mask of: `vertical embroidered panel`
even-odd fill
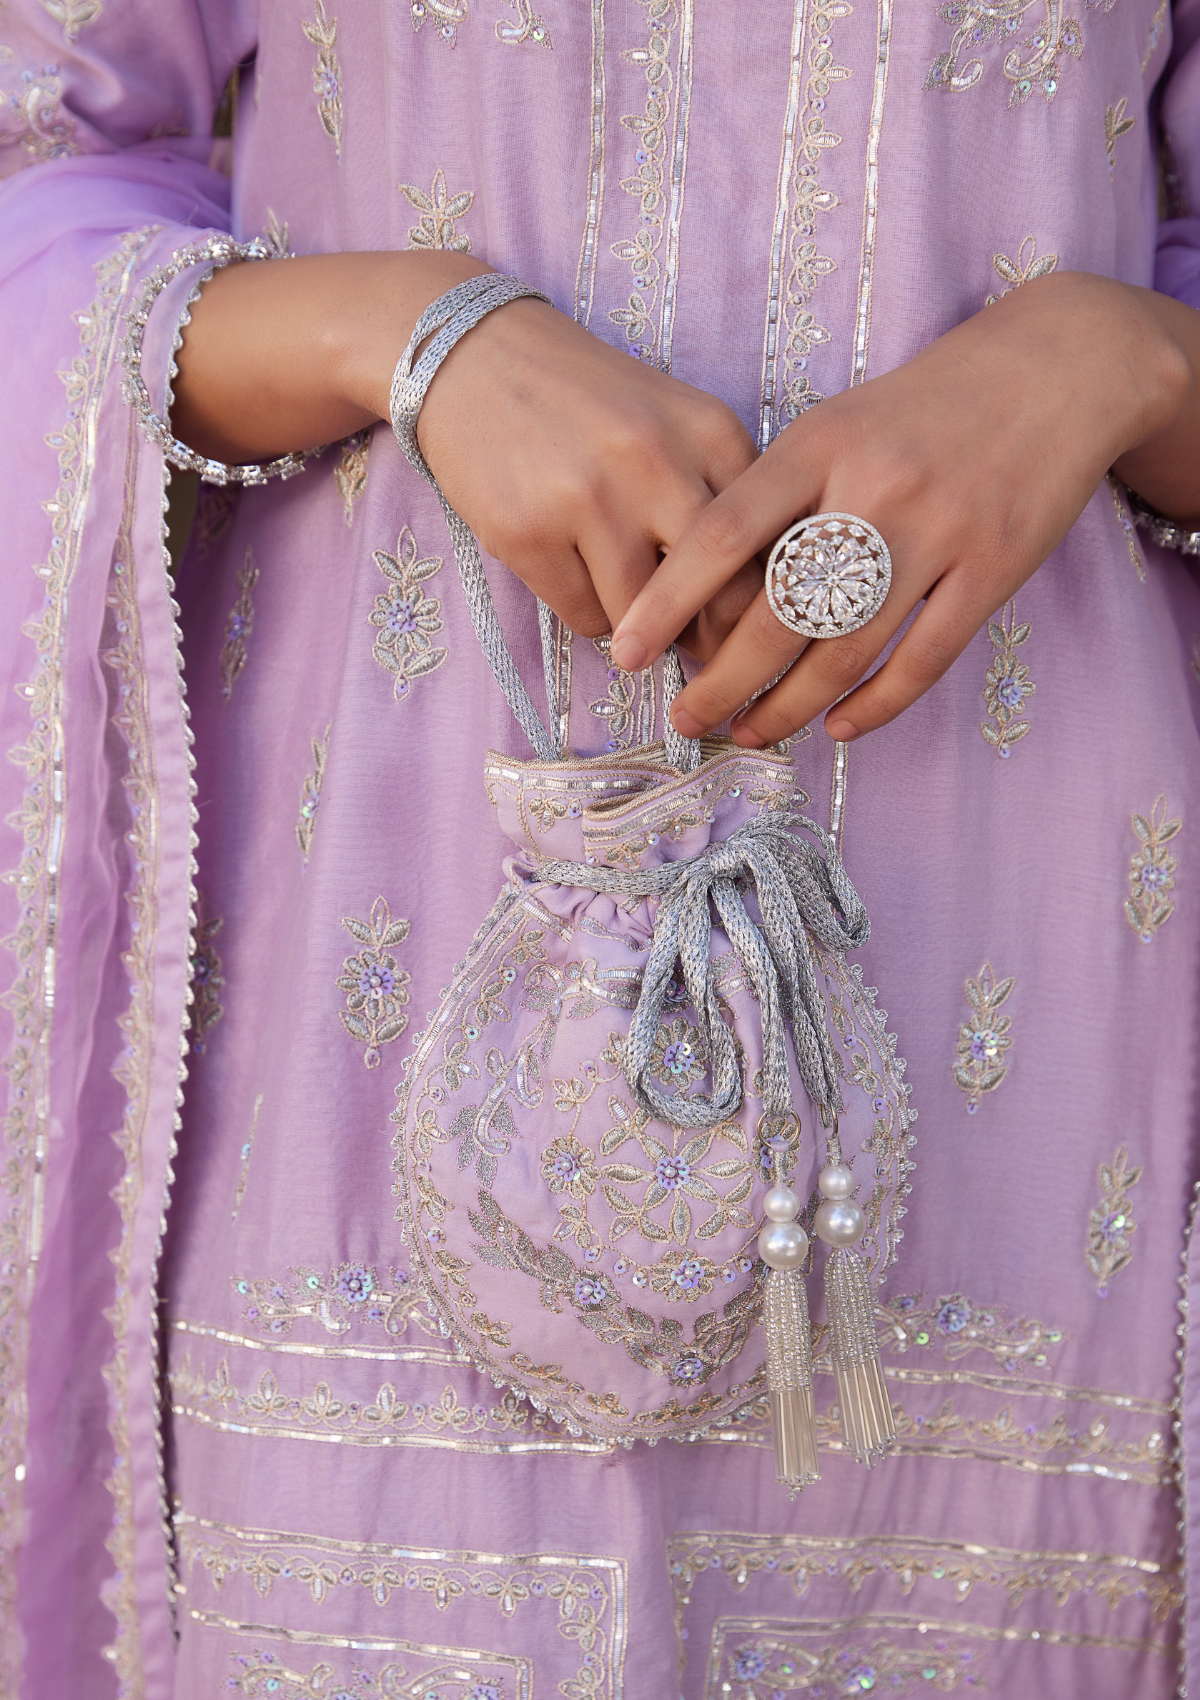
[[[691,86],[692,0],[636,0],[648,17],[646,44],[625,50],[623,58],[643,71],[648,90],[642,112],[622,116],[621,124],[635,136],[634,172],[620,184],[638,208],[638,225],[631,237],[612,246],[613,255],[629,264],[633,287],[623,306],[609,311],[608,318],[624,330],[631,354],[669,371]]]
[[[79,317],[80,351],[62,377],[66,388],[67,420],[47,439],[58,455],[59,484],[47,507],[53,534],[46,562],[34,568],[44,583],[44,607],[24,629],[37,648],[38,672],[19,692],[29,705],[30,735],[8,755],[27,775],[23,804],[8,822],[22,838],[21,860],[3,877],[14,888],[21,916],[15,933],[2,942],[17,958],[16,975],[3,1001],[14,1017],[15,1036],[2,1068],[10,1080],[4,1127],[5,1196],[0,1224],[0,1264],[14,1272],[0,1284],[0,1692],[16,1693],[20,1642],[15,1619],[15,1552],[22,1534],[26,1406],[23,1392],[28,1350],[28,1313],[40,1244],[49,1108],[49,1061],[56,954],[55,930],[67,788],[63,714],[67,597],[80,558],[94,470],[93,449],[100,406],[114,357],[118,324],[136,261],[151,233],[147,229],[124,237],[115,252],[97,266],[97,296]]]
[[[967,1111],[972,1114],[977,1111],[982,1095],[994,1091],[1004,1080],[1009,1064],[1002,1060],[1012,1046],[1011,1017],[997,1013],[1012,991],[1015,983],[1014,976],[998,980],[991,964],[985,962],[976,978],[968,978],[965,983],[965,995],[972,1012],[967,1023],[959,1029],[953,1075],[956,1084],[968,1094]]]
[[[1097,1290],[1101,1298],[1107,1297],[1113,1276],[1128,1265],[1132,1257],[1130,1238],[1137,1228],[1128,1194],[1140,1179],[1144,1170],[1130,1167],[1128,1149],[1121,1145],[1110,1162],[1100,1164],[1098,1173],[1101,1195],[1100,1203],[1090,1212],[1085,1260],[1098,1285]]]
[[[850,69],[837,61],[836,47],[837,27],[852,15],[853,7],[844,0],[827,0],[813,9],[792,76],[803,81],[802,92],[789,88],[789,109],[785,126],[784,159],[790,158],[790,177],[783,199],[786,222],[785,279],[779,298],[779,371],[771,373],[771,387],[779,397],[776,430],[822,399],[822,392],[811,384],[808,369],[813,348],[832,342],[831,333],[818,321],[810,306],[822,279],[838,269],[834,260],[819,250],[819,225],[839,204],[838,198],[821,180],[827,154],[842,143],[842,136],[827,122],[827,107],[837,85],[851,78]],[[794,124],[794,139],[787,131]]]
[[[1131,825],[1140,845],[1132,856],[1128,879],[1131,889],[1125,903],[1126,918],[1143,943],[1150,943],[1174,911],[1174,901],[1169,895],[1175,886],[1176,858],[1165,849],[1165,845],[1175,838],[1182,828],[1182,819],[1167,819],[1167,797],[1159,796],[1148,816],[1135,813],[1131,818]]]

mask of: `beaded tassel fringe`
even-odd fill
[[[771,1270],[767,1278],[764,1317],[767,1340],[767,1386],[773,1425],[777,1479],[794,1491],[819,1479],[809,1314],[803,1274],[798,1270]]]
[[[879,1357],[874,1308],[865,1261],[855,1246],[843,1246],[830,1249],[825,1271],[825,1290],[831,1333],[831,1352],[845,1444],[855,1460],[871,1467],[896,1439],[895,1423]]]

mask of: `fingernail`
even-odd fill
[[[767,740],[751,727],[740,720],[735,720],[731,726],[731,734],[735,742],[741,747],[752,749],[761,749],[766,747]]]
[[[690,739],[695,739],[701,737],[706,729],[685,709],[675,705],[671,711],[671,719],[677,731],[683,736]]]
[[[860,736],[860,729],[847,719],[827,717],[824,724],[827,734],[837,742],[852,742]]]
[[[620,634],[613,637],[610,648],[613,660],[618,666],[627,671],[636,671],[645,667],[648,657],[647,648],[632,634]]]

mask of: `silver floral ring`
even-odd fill
[[[891,582],[891,556],[883,537],[870,523],[847,513],[821,513],[797,522],[782,533],[771,550],[766,572],[766,594],[773,613],[790,630],[805,638],[824,639],[848,635],[865,625],[881,609]]]

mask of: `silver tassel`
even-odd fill
[[[854,1458],[870,1468],[896,1439],[896,1427],[880,1362],[873,1301],[865,1259],[855,1246],[832,1246],[825,1267],[825,1291],[831,1334],[831,1352],[845,1444]]]
[[[799,1269],[784,1270],[771,1268],[766,1283],[764,1321],[767,1339],[767,1388],[773,1426],[777,1479],[795,1492],[820,1478],[817,1444],[811,1351],[811,1332],[804,1277]]]

